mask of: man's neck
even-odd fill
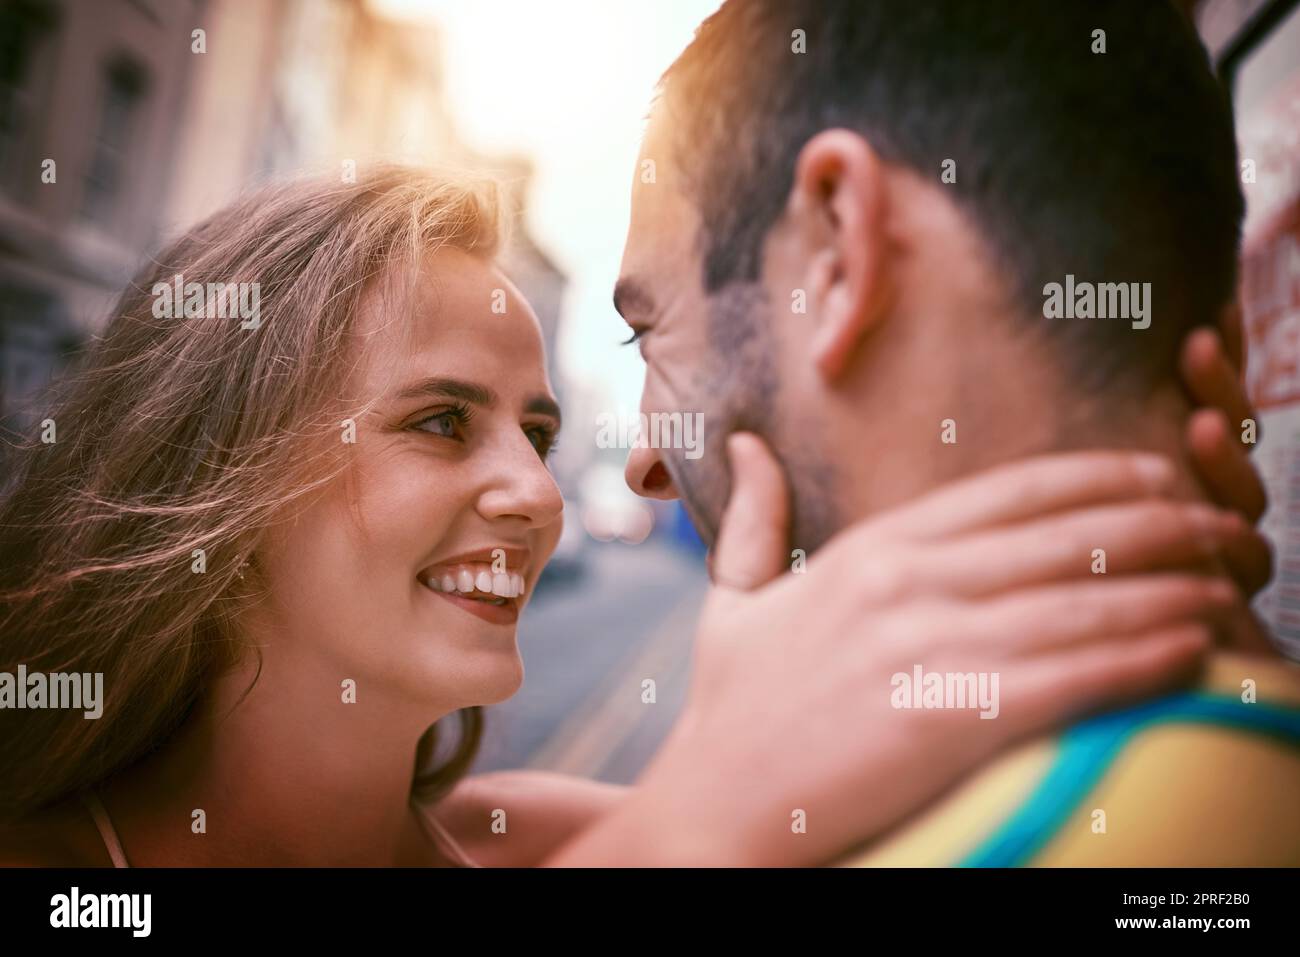
[[[824,531],[827,536],[850,524],[911,501],[936,488],[1009,462],[1046,454],[1094,449],[1144,450],[1167,456],[1176,468],[1174,496],[1182,500],[1208,499],[1188,455],[1184,431],[1190,410],[1185,399],[1172,387],[1128,402],[1108,398],[1105,402],[1069,395],[1053,395],[1049,388],[1035,388],[1032,374],[1016,381],[1019,389],[949,396],[941,403],[928,403],[919,408],[901,408],[889,416],[888,432],[856,445],[861,454],[835,465],[834,457],[823,453],[822,459],[834,473],[836,513]],[[952,416],[950,433],[944,431],[947,416]],[[806,478],[795,468],[796,481]],[[956,407],[958,413],[940,411]]]
[[[1054,436],[1043,448],[1026,452],[1021,455],[1055,451],[1061,452],[1094,449],[1128,449],[1152,452],[1166,456],[1176,468],[1172,495],[1181,500],[1208,500],[1209,496],[1198,476],[1189,455],[1186,428],[1191,409],[1181,393],[1172,388],[1163,388],[1142,399],[1134,399],[1130,406],[1117,402],[1076,413],[1066,411],[1060,414]]]

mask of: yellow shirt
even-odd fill
[[[1085,721],[1059,735],[1020,747],[997,759],[900,828],[834,863],[840,866],[1300,866],[1300,667],[1280,659],[1224,653],[1213,656],[1199,687]]]

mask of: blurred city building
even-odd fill
[[[254,182],[307,169],[326,170],[378,158],[485,168],[504,176],[517,221],[502,265],[536,309],[544,328],[555,386],[562,389],[553,358],[566,278],[528,234],[523,216],[532,172],[526,158],[480,156],[458,139],[446,101],[437,28],[378,17],[363,0],[6,0],[0,6],[0,426],[17,429],[28,425],[28,405],[104,320],[116,294],[147,255],[171,235],[216,210]]]
[[[90,331],[157,237],[158,217],[173,174],[174,134],[181,120],[190,72],[189,32],[202,6],[192,2],[54,2],[50,0],[13,0],[0,5],[0,425],[12,425],[18,410],[41,390]]]
[[[1254,448],[1254,460],[1263,477],[1270,503],[1260,528],[1273,544],[1275,575],[1254,606],[1269,625],[1278,649],[1300,661],[1300,319],[1300,0],[1209,0],[1198,8],[1200,27],[1234,103],[1242,186],[1247,204],[1242,240],[1240,300],[1246,345],[1246,382],[1258,419],[1258,441]]]

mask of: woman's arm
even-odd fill
[[[689,744],[685,727],[680,727],[642,779],[644,786],[546,860],[549,866],[740,864],[791,859],[787,827],[770,827],[748,840],[740,820],[716,811],[717,769],[704,763],[691,767],[691,753],[708,756],[708,742]],[[1186,341],[1180,367],[1190,396],[1200,407],[1188,421],[1187,447],[1207,489],[1222,506],[1239,511],[1253,524],[1262,515],[1266,501],[1263,485],[1242,443],[1233,439],[1254,414],[1239,378],[1244,361],[1239,314],[1231,309],[1224,312],[1222,338],[1210,330],[1197,330]],[[1043,725],[1088,702],[1110,667],[1117,691],[1122,685],[1135,693],[1185,664],[1183,651],[1158,641],[1118,648],[1111,655],[1099,644],[1087,671],[1070,671],[1060,648],[1043,659],[1048,688],[1055,686],[1059,695],[1054,709],[1042,698],[1028,723]],[[881,776],[871,790],[858,795],[859,803],[881,812],[860,817],[863,838],[890,825],[888,807],[907,807],[895,795],[908,790],[907,765],[923,759],[931,764],[918,775],[938,788],[941,778],[958,776],[962,758],[944,758],[941,747],[929,753],[919,732],[910,753],[891,768],[902,777]],[[785,541],[775,522],[751,536],[760,544],[727,572],[730,577],[760,585],[782,567]],[[1231,570],[1248,597],[1270,578],[1269,553],[1256,542]],[[1244,647],[1251,644],[1241,636],[1263,633],[1247,602],[1240,602],[1219,627]],[[864,766],[891,770],[886,737],[877,738],[874,756],[866,750],[861,756]],[[763,552],[771,551],[778,562],[763,569]],[[764,783],[759,772],[751,799],[756,799]],[[766,509],[775,516],[782,513],[779,499]],[[746,507],[762,516],[762,503],[750,501]],[[774,842],[774,858],[766,848],[762,833]],[[957,730],[955,740],[967,740],[970,728]],[[692,779],[707,783],[703,791],[692,790]],[[762,548],[764,536],[783,548]],[[880,553],[863,557],[864,562],[881,561]],[[1078,608],[1074,614],[1096,614],[1096,609]],[[738,792],[735,803],[743,807],[746,795]],[[921,634],[924,627],[914,617],[912,626]]]
[[[709,755],[726,753],[726,740],[708,742],[683,722],[644,774],[639,789],[610,805],[600,818],[545,860],[547,866],[591,866],[761,863],[796,859],[801,849],[791,846],[787,822],[750,833],[741,815],[728,812],[757,804],[770,776],[798,767],[796,761],[753,768],[748,795],[741,776],[733,800],[719,802],[720,764]],[[1223,340],[1209,330],[1197,330],[1186,343],[1181,369],[1191,397],[1202,407],[1189,421],[1188,448],[1207,488],[1220,503],[1255,522],[1264,509],[1264,489],[1243,445],[1230,439],[1244,419],[1254,416],[1238,377],[1242,359],[1236,314],[1225,313]],[[1086,629],[1078,632],[1074,649],[1042,647],[1039,697],[1020,718],[1025,730],[1042,729],[1066,715],[1099,704],[1105,690],[1138,694],[1177,674],[1193,657],[1165,635],[1143,643],[1121,634],[1121,621],[1087,604],[1060,606],[1064,616],[1090,615],[1100,627],[1090,637],[1096,650],[1086,658]],[[866,734],[856,757],[863,767],[881,770],[871,789],[852,796],[863,809],[856,817],[863,839],[890,826],[892,817],[957,775],[972,756],[947,754],[939,741],[927,746],[926,733],[945,730],[942,717],[924,729],[881,726],[892,734]],[[785,570],[783,507],[779,492],[753,497],[753,485],[740,490],[741,507],[759,522],[741,535],[757,547],[743,549],[720,578],[750,588]],[[1269,554],[1256,543],[1245,551],[1254,561],[1232,568],[1242,589],[1253,593],[1269,576]],[[937,520],[926,534],[945,531],[941,496],[893,524],[905,534],[908,522],[916,531]],[[934,608],[914,609],[909,620],[913,639],[927,634],[926,616],[938,614]],[[1027,495],[1052,474],[1042,468],[1020,474]],[[1225,629],[1254,619],[1243,601],[1229,614]],[[857,556],[864,568],[888,561],[888,547]],[[1098,475],[1091,488],[1099,502],[1115,483]],[[949,740],[972,741],[970,723],[950,729]],[[1008,635],[1029,632],[1033,620],[1007,621]],[[1115,462],[1080,459],[1082,469],[1115,469]],[[1047,604],[1039,605],[1044,636],[1054,634]],[[959,511],[977,517],[977,498],[957,502]],[[1000,735],[985,733],[976,737],[980,753]],[[738,641],[753,641],[753,653],[761,647],[760,634],[738,635]],[[817,792],[816,780],[808,776],[804,804]],[[771,735],[770,755],[779,758],[779,734]],[[1134,475],[1129,492],[1143,495],[1143,482]],[[826,604],[838,598],[829,587],[819,596]],[[1085,505],[1086,494],[1072,502],[1061,498],[1056,504]],[[922,594],[920,568],[911,585]],[[1069,649],[1083,667],[1070,668]],[[1100,641],[1118,637],[1110,652]],[[811,611],[800,619],[805,626],[815,619]],[[999,556],[991,552],[982,559],[995,562]],[[1088,591],[1076,591],[1081,603]],[[885,680],[883,668],[875,683]]]
[[[436,814],[472,859],[485,866],[510,867],[533,867],[580,832],[589,828],[627,799],[631,788],[554,772],[527,770],[506,770],[469,776],[437,805]]]
[[[1205,569],[1226,547],[1257,551],[1263,544],[1241,517],[1167,496],[1174,471],[1151,455],[1094,452],[1042,457],[1007,465],[947,486],[841,533],[809,559],[805,574],[785,574],[785,501],[781,469],[754,439],[733,437],[733,492],[713,560],[715,582],[698,625],[692,681],[684,716],[637,784],[637,792],[545,860],[546,866],[816,864],[891,827],[1008,744],[1093,711],[1148,697],[1191,677],[1210,644],[1214,625],[1240,605],[1236,587]],[[993,700],[934,709],[916,706],[919,687],[899,704],[899,677],[911,681],[919,668],[930,676],[989,679]],[[1105,547],[1109,572],[1095,574],[1097,547]]]

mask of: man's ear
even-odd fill
[[[884,318],[888,301],[888,261],[886,238],[886,187],[883,165],[871,145],[861,135],[845,129],[829,129],[811,138],[800,151],[787,210],[794,222],[802,224],[797,230],[806,266],[805,279],[817,322],[810,354],[822,376],[831,381],[843,374],[864,336]]]

